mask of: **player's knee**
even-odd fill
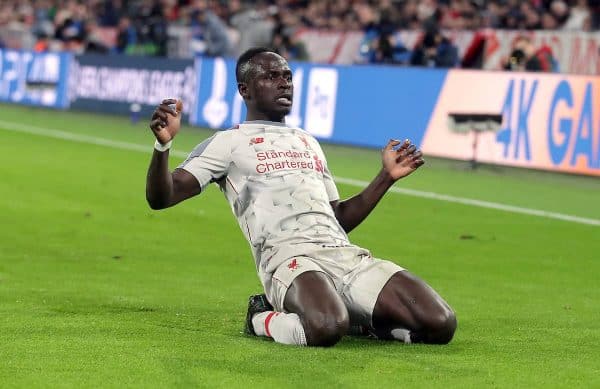
[[[349,326],[349,317],[347,311],[341,311],[343,312],[327,313],[322,313],[312,314],[305,318],[305,331],[307,339],[308,346],[329,347],[334,345],[348,332]]]
[[[428,319],[427,328],[427,343],[440,344],[448,344],[452,339],[457,327],[457,320],[453,310],[446,309],[433,315]]]

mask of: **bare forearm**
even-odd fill
[[[425,163],[422,158],[422,152],[415,147],[408,139],[403,142],[397,140],[391,139],[382,151],[382,168],[378,174],[370,184],[359,194],[349,199],[342,202],[331,202],[337,219],[346,232],[350,231],[360,224],[370,213],[391,186],[398,180],[409,175]]]
[[[394,180],[382,169],[369,185],[360,193],[348,199],[338,203],[335,211],[336,217],[344,230],[348,233],[357,226],[367,217],[387,191],[393,185]]]
[[[146,196],[149,206],[153,209],[161,209],[169,207],[200,193],[201,189],[198,181],[195,176],[183,169],[176,169],[172,172],[169,171],[168,161],[171,142],[179,130],[183,106],[181,100],[165,99],[154,112],[151,120],[150,127],[158,143],[155,147],[147,173],[146,186]]]
[[[166,208],[172,205],[174,196],[173,179],[168,167],[168,159],[169,151],[162,152],[154,150],[147,175],[146,186],[146,196],[148,203],[152,209],[161,209]]]

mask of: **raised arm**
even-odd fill
[[[196,178],[190,173],[182,169],[176,169],[171,173],[168,166],[169,148],[180,127],[182,108],[182,104],[180,100],[166,99],[156,109],[151,120],[150,127],[155,136],[157,141],[148,170],[146,184],[146,198],[150,207],[154,209],[161,209],[169,207],[200,193],[200,186]]]
[[[424,164],[422,157],[422,152],[415,147],[409,140],[402,142],[395,140],[391,140],[382,151],[382,169],[368,186],[360,193],[344,201],[334,201],[330,203],[334,211],[337,219],[346,232],[349,232],[357,226],[367,217],[390,187],[398,180],[410,174]]]

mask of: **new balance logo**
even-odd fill
[[[262,143],[264,142],[264,138],[262,137],[257,137],[255,138],[251,138],[249,144],[249,145],[253,145]]]

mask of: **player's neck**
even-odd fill
[[[258,112],[248,111],[247,115],[246,116],[246,121],[257,121],[257,120],[274,122],[285,123],[285,116],[274,115],[270,115],[262,112]]]

